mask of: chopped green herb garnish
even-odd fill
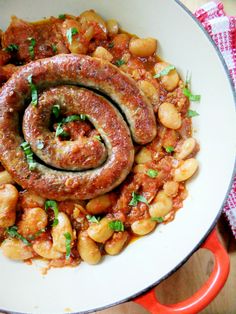
[[[52,226],[56,226],[57,225],[59,221],[58,220],[58,215],[59,211],[57,202],[53,200],[47,200],[45,203],[45,210],[48,210],[46,209],[51,208],[53,210],[54,214],[54,220],[52,224]]]
[[[60,116],[60,105],[57,104],[53,106],[52,109],[52,113],[56,119]]]
[[[65,14],[61,14],[57,16],[59,17],[58,18],[63,20],[67,17],[66,16]]]
[[[67,123],[80,120],[84,120],[86,119],[86,115],[85,114],[82,114],[78,115],[73,115],[67,116],[67,117],[62,119],[61,122],[58,123],[56,130],[56,136],[60,136],[65,138],[69,136],[69,134],[65,131],[63,129],[62,125]],[[57,113],[57,109],[55,109],[56,111],[56,115]],[[57,106],[56,104],[53,108],[56,106]]]
[[[27,39],[30,41],[29,48],[28,48],[31,59],[33,60],[35,56],[34,49],[34,48],[36,44],[36,40],[34,38],[30,37]]]
[[[163,217],[152,217],[151,220],[153,221],[157,221],[158,223],[162,223],[164,221]]]
[[[80,115],[69,115],[71,116],[67,116],[66,118],[63,118],[61,122],[63,123],[67,123],[75,121],[81,120],[81,119]]]
[[[31,103],[33,106],[37,106],[38,100],[38,93],[35,85],[32,81],[32,75],[33,74],[29,75],[27,79],[29,83],[31,91]]]
[[[201,97],[200,95],[194,95],[191,93],[190,86],[191,80],[191,76],[188,71],[186,75],[185,85],[184,83],[184,87],[185,86],[183,90],[183,94],[187,97],[188,97],[190,101],[200,101]]]
[[[199,113],[195,112],[197,111],[191,110],[189,109],[187,113],[187,117],[191,118],[192,117],[199,116]]]
[[[54,53],[58,52],[57,51],[57,46],[54,44],[51,45],[51,46]]]
[[[7,233],[10,237],[20,239],[25,245],[30,246],[31,244],[28,240],[18,233],[17,229],[19,228],[16,226],[10,226],[12,227],[8,227],[6,230]]]
[[[72,44],[72,39],[73,35],[74,35],[78,34],[78,30],[75,28],[71,28],[67,30],[66,35],[66,36],[68,40],[69,44]]]
[[[110,49],[114,47],[114,42],[110,42],[108,45],[108,49],[109,47]]]
[[[70,259],[69,258],[71,254],[71,242],[72,238],[70,233],[69,232],[65,232],[67,233],[64,233],[65,240],[66,252],[66,259]]]
[[[200,95],[193,95],[189,89],[190,88],[185,87],[183,90],[183,94],[187,97],[188,97],[190,101],[200,101],[201,97]]]
[[[115,65],[119,67],[125,64],[126,62],[124,60],[120,59],[115,61]]]
[[[80,118],[82,121],[86,120],[87,116],[84,114],[80,114]]]
[[[124,229],[124,225],[123,222],[119,220],[114,220],[116,221],[110,221],[108,224],[110,229],[111,229],[118,232],[118,231],[122,231],[123,233]]]
[[[17,52],[19,48],[19,46],[15,44],[9,44],[4,50],[8,52]]]
[[[174,151],[174,147],[172,146],[166,146],[165,149],[167,153],[170,153]]]
[[[31,235],[28,237],[30,240],[34,240],[38,237],[44,232],[47,230],[44,228],[42,229],[41,229],[37,232],[35,234]]]
[[[90,215],[86,215],[87,220],[92,223],[99,223],[99,222],[101,219],[102,218]]]
[[[44,142],[39,140],[36,145],[38,147],[36,148],[40,150],[44,148]]]
[[[149,205],[145,197],[134,192],[132,192],[132,198],[129,204],[131,206],[135,206],[139,203],[137,202],[142,202],[149,206]]]
[[[148,176],[152,178],[156,178],[158,174],[158,171],[153,169],[148,169],[147,174]]]
[[[56,132],[56,136],[59,136],[65,138],[69,137],[69,133],[65,131],[64,130],[62,126],[63,125],[61,122],[57,124]]]
[[[33,153],[31,149],[30,144],[28,142],[24,142],[20,145],[23,150],[27,160],[28,166],[29,164],[29,169],[31,170],[35,170],[36,166],[36,164],[33,158]]]
[[[100,135],[95,135],[94,138],[99,141],[102,141],[102,139]]]
[[[153,76],[155,78],[160,78],[161,76],[165,76],[169,74],[170,71],[175,69],[175,66],[171,65],[168,66],[158,73]]]

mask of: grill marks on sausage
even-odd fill
[[[96,89],[108,95],[121,109],[128,121],[133,139],[138,143],[145,144],[151,141],[156,136],[156,122],[151,105],[140,92],[134,81],[108,62],[87,56],[77,55],[60,55],[48,59],[44,59],[33,62],[21,68],[3,87],[0,94],[0,158],[3,165],[11,174],[18,184],[47,198],[59,200],[70,199],[89,199],[112,190],[124,180],[130,171],[133,163],[134,151],[129,131],[122,117],[114,107],[109,104],[109,110],[94,106],[88,106],[86,110],[91,110],[91,120],[101,132],[108,150],[108,158],[104,165],[92,170],[74,173],[66,171],[57,171],[40,164],[35,171],[30,171],[25,157],[20,145],[23,140],[19,133],[19,115],[25,107],[25,102],[30,95],[30,90],[27,79],[31,74],[34,82],[38,89],[46,88],[60,84],[82,85]],[[89,91],[79,90],[84,95],[87,103],[96,98],[95,104],[98,98],[104,105],[108,105],[107,101]],[[79,88],[70,87],[75,96]],[[55,98],[57,93],[55,89]],[[79,105],[83,106],[83,102]]]

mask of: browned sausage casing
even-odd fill
[[[47,164],[58,169],[71,170],[76,171],[100,167],[107,158],[107,153],[105,145],[96,137],[91,134],[91,136],[79,136],[74,140],[61,140],[50,130],[52,111],[54,104],[59,105],[60,110],[67,116],[74,115],[78,115],[82,113],[94,124],[95,128],[106,137],[109,131],[101,113],[104,112],[108,115],[111,109],[111,104],[104,97],[97,95],[92,91],[73,86],[59,86],[43,92],[39,98],[37,107],[32,106],[28,106],[24,114],[23,121],[23,131],[25,140],[30,143],[31,148],[36,155]],[[121,123],[125,123],[122,118],[117,112],[117,118]],[[110,144],[109,140],[106,141]],[[42,144],[40,148],[39,144]],[[99,111],[97,110],[99,106]]]
[[[27,160],[20,146],[24,140],[21,135],[20,116],[24,111],[27,101],[30,97],[30,87],[27,78],[32,75],[33,82],[39,91],[49,87],[60,85],[81,85],[99,90],[109,96],[119,107],[126,117],[134,141],[140,144],[145,144],[151,141],[156,135],[156,125],[154,113],[150,104],[140,91],[132,79],[108,62],[87,56],[77,55],[58,55],[51,58],[39,60],[28,64],[20,69],[3,87],[0,93],[0,160],[18,184],[27,189],[34,191],[44,197],[57,200],[72,199],[89,199],[107,192],[113,189],[125,179],[133,164],[134,150],[129,131],[121,116],[114,106],[110,105],[108,112],[100,112],[104,117],[104,123],[109,133],[102,136],[108,148],[108,157],[105,163],[96,169],[79,172],[61,171],[51,169],[37,162],[37,168],[30,172]]]

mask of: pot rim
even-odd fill
[[[173,269],[150,285],[135,293],[120,300],[104,306],[95,308],[89,310],[76,312],[72,312],[69,314],[85,314],[110,308],[132,300],[133,299],[147,292],[159,284],[179,269],[183,265],[187,262],[187,261],[198,249],[203,243],[216,225],[223,210],[224,205],[228,197],[232,187],[234,178],[236,174],[236,156],[233,168],[231,178],[229,183],[228,188],[221,206],[214,220],[208,229],[205,234],[199,241],[197,245],[190,251],[188,255],[183,258]],[[179,0],[174,0],[176,4],[180,6],[193,20],[199,27],[214,47],[217,54],[223,66],[226,75],[230,84],[234,100],[235,106],[236,109],[236,94],[234,86],[228,68],[224,59],[219,49],[209,34],[200,22],[190,10]],[[23,312],[19,312],[7,311],[0,308],[0,312],[4,314],[26,314]]]

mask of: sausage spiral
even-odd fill
[[[124,180],[132,167],[134,156],[134,149],[131,138],[130,131],[134,141],[140,144],[145,144],[151,141],[156,135],[156,125],[154,113],[150,104],[140,91],[132,79],[108,62],[87,56],[70,54],[72,55],[58,55],[54,57],[35,61],[28,64],[12,76],[10,80],[4,85],[0,93],[0,160],[16,182],[24,188],[34,191],[46,198],[51,198],[56,200],[75,199],[89,199],[110,191]],[[105,145],[93,139],[88,139],[84,146],[77,146],[78,155],[71,153],[76,143],[67,141],[59,143],[53,138],[53,133],[49,131],[49,121],[51,109],[55,102],[59,102],[65,110],[73,114],[85,114],[102,136]],[[30,87],[27,78],[32,75],[33,82],[41,94],[36,108],[30,104],[24,114],[23,123],[23,132],[33,151],[42,161],[58,169],[49,168],[41,162],[36,162],[36,170],[29,169],[25,155],[20,146],[23,141],[20,131],[20,118],[27,104],[30,94]],[[98,90],[111,98],[118,106],[125,116],[129,126],[130,132],[123,118],[116,108],[106,99],[90,90],[78,87],[80,85]],[[36,143],[41,138],[44,142],[44,148],[38,151]],[[59,145],[65,145],[65,149]]]

